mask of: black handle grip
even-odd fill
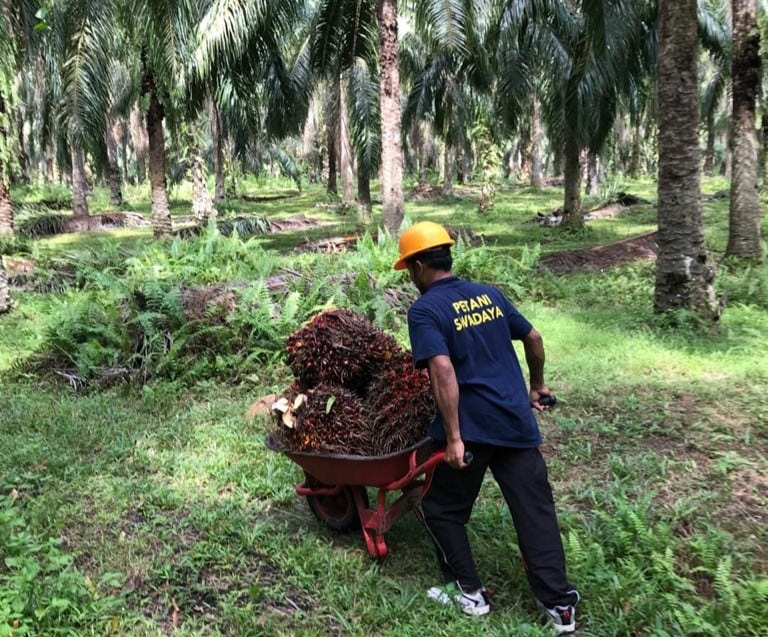
[[[538,402],[542,406],[552,406],[556,405],[557,401],[555,395],[551,394],[540,397]]]
[[[463,458],[463,462],[468,465],[469,464],[471,464],[473,460],[473,456],[472,452],[466,451],[464,454]]]

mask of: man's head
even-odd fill
[[[451,272],[452,262],[450,247],[455,243],[443,226],[432,222],[426,221],[417,223],[404,231],[399,240],[400,257],[394,266],[396,270],[408,269],[412,281],[422,294],[428,288],[432,281]]]

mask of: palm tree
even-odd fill
[[[14,93],[13,82],[15,71],[19,66],[27,41],[32,12],[29,2],[16,3],[0,0],[0,31],[5,34],[15,34],[16,38],[4,37],[0,42],[0,235],[13,233],[13,209],[10,193],[8,173],[12,155],[12,149],[5,123],[8,115],[12,110]],[[9,293],[7,275],[3,264],[2,253],[0,253],[0,314],[8,312],[12,307]]]
[[[105,168],[108,183],[110,190],[110,204],[117,206],[122,205],[121,176],[118,161],[118,148],[123,127],[122,122],[129,117],[131,107],[135,102],[136,98],[131,71],[123,61],[115,61],[111,64],[110,73],[110,84],[109,107],[105,137],[107,164]]]
[[[709,54],[701,66],[700,75],[701,94],[700,98],[701,110],[701,117],[706,133],[706,143],[703,169],[706,174],[712,175],[714,171],[715,155],[715,142],[717,134],[722,130],[721,120],[727,119],[724,108],[725,96],[729,92],[733,54],[729,0],[705,0],[699,4],[698,12],[700,40]]]
[[[701,74],[703,78],[701,85],[702,89],[700,101],[701,107],[701,117],[704,125],[706,136],[706,143],[704,155],[703,172],[708,175],[713,175],[715,170],[716,150],[715,144],[718,133],[722,132],[723,127],[721,121],[726,119],[724,108],[725,97],[730,79],[730,69],[726,72],[725,66],[721,60],[715,58],[711,58],[704,61]]]
[[[699,185],[697,39],[697,0],[660,0],[660,44],[658,77],[659,125],[658,248],[654,310],[658,312],[679,309],[691,310],[710,321],[718,315],[712,285],[714,271],[709,264],[704,238]]]
[[[0,314],[8,312],[11,308],[11,303],[8,285],[7,275],[3,264],[2,255],[0,255]]]
[[[338,146],[343,201],[353,200],[352,159],[357,165],[357,197],[360,222],[367,223],[371,221],[370,179],[380,165],[381,146],[380,141],[381,114],[380,107],[380,84],[377,69],[378,48],[376,34],[376,7],[373,0],[357,0],[353,3],[340,3],[335,0],[325,0],[318,5],[311,29],[311,51],[312,67],[317,74],[326,78],[333,87],[327,111],[329,166],[329,190],[335,183],[336,146]]]
[[[9,163],[8,142],[7,132],[3,123],[6,116],[5,98],[0,88],[0,234],[7,233],[13,233],[13,208],[10,194],[10,190],[7,167]],[[4,72],[0,67],[0,75]]]
[[[269,157],[291,176],[296,176],[295,165],[276,142],[299,131],[308,111],[310,75],[306,29],[309,19],[302,0],[285,0],[275,3],[265,3],[258,0],[233,0],[229,2],[214,2],[206,1],[206,11],[196,30],[196,45],[191,54],[192,61],[187,81],[198,84],[197,94],[204,94],[199,86],[208,87],[221,123],[221,140],[228,139],[235,153],[241,160],[254,165]]]
[[[349,104],[352,142],[356,153],[358,191],[357,196],[361,220],[367,223],[371,221],[371,201],[370,180],[380,166],[381,154],[381,141],[380,128],[381,122],[379,94],[379,79],[374,61],[369,62],[359,57],[349,73]]]
[[[555,0],[506,0],[503,4],[497,61],[500,85],[514,86],[525,80],[525,74],[532,71],[541,86],[542,112],[547,123],[548,136],[556,148],[562,150],[565,161],[564,224],[575,226],[583,225],[581,206],[582,152],[587,147],[595,157],[600,150],[613,126],[620,95],[625,94],[646,74],[652,63],[652,44],[654,36],[655,4],[649,0],[600,0],[565,3]]]
[[[733,48],[732,73],[733,80],[732,101],[733,106],[731,140],[733,156],[730,209],[729,237],[726,254],[748,259],[756,259],[762,257],[760,229],[760,207],[758,197],[758,142],[755,127],[755,112],[760,82],[760,41],[755,0],[732,0]]]
[[[84,216],[88,214],[87,196],[88,190],[85,173],[85,158],[89,155],[95,167],[102,168],[108,165],[105,138],[110,107],[110,67],[115,41],[110,9],[112,3],[102,3],[95,0],[62,0],[50,5],[49,14],[41,25],[44,44],[44,57],[51,80],[54,115],[63,134],[60,140],[61,146],[68,149],[71,166],[73,209],[73,216]]]
[[[471,147],[469,131],[477,122],[477,114],[482,111],[478,100],[490,95],[492,86],[491,66],[488,59],[486,39],[489,27],[493,22],[492,14],[480,3],[463,0],[455,4],[433,1],[417,3],[414,19],[414,32],[404,39],[404,74],[410,88],[404,115],[404,124],[409,129],[423,121],[431,122],[436,133],[444,142],[443,178],[443,194],[452,195],[453,169],[457,151],[464,157]]]
[[[222,122],[220,113],[220,109],[215,99],[211,99],[211,134],[213,146],[213,160],[215,180],[214,199],[215,203],[221,203],[226,201],[226,194],[223,165],[224,165],[223,150],[223,137]]]
[[[16,36],[0,38],[0,234],[13,233],[13,209],[10,192],[10,168],[13,157],[13,146],[6,123],[14,109],[15,103],[14,79],[31,44],[31,26],[34,22],[33,16],[35,10],[29,1],[17,2],[10,0],[0,0],[0,32]]]
[[[404,216],[403,175],[403,158],[401,134],[400,82],[398,60],[398,13],[397,0],[377,0],[378,32],[379,38],[380,95],[381,131],[381,187],[383,208],[382,213],[383,224],[390,233],[394,234],[398,231]]]

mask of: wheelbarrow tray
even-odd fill
[[[397,481],[407,475],[413,467],[412,453],[416,452],[415,461],[421,464],[428,456],[430,439],[426,438],[404,450],[381,456],[368,456],[313,452],[299,452],[288,449],[276,440],[273,434],[269,434],[265,441],[266,447],[284,454],[301,467],[305,472],[326,485],[339,485],[380,487]]]

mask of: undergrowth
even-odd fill
[[[74,636],[113,633],[120,627],[120,599],[103,591],[122,584],[123,576],[118,573],[106,573],[95,583],[75,566],[73,556],[63,550],[61,539],[37,535],[29,530],[23,509],[15,503],[12,497],[0,496],[0,598],[0,637],[42,637],[65,634]]]

